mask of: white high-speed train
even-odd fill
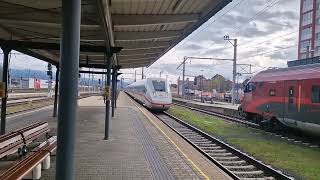
[[[166,80],[161,78],[148,78],[143,80],[135,82],[126,87],[125,90],[128,94],[144,105],[146,107],[152,110],[161,111],[163,111],[169,109],[172,103],[172,97],[169,86]]]

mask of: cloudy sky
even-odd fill
[[[204,24],[150,67],[144,71],[148,77],[159,77],[161,70],[163,77],[167,77],[174,84],[178,77],[182,75],[182,69],[176,69],[183,59],[184,56],[211,57],[220,58],[233,58],[233,46],[228,42],[223,40],[223,35],[228,35],[232,38],[238,38],[238,64],[252,64],[252,72],[256,72],[269,67],[285,67],[288,60],[293,60],[297,58],[298,29],[299,21],[299,12],[300,0],[235,0]],[[222,74],[231,80],[232,74],[232,62],[223,61],[197,60],[187,61],[186,68],[186,74],[192,77],[203,73],[207,77],[211,77],[217,73]],[[13,54],[11,58],[11,63],[11,68],[46,70],[46,63],[21,54]],[[124,78],[133,78],[134,69],[123,70],[124,73],[133,73],[123,75]],[[139,75],[142,69],[136,69]],[[239,66],[238,68],[240,72],[244,72]],[[250,70],[244,66],[244,70]],[[245,78],[244,74],[240,79]]]
[[[221,58],[233,58],[233,46],[228,42],[223,40],[223,35],[228,35],[232,38],[238,38],[238,64],[253,64],[252,72],[259,71],[269,67],[285,67],[288,60],[293,60],[297,58],[299,15],[300,0],[235,0],[227,6],[202,26],[146,70],[148,76],[160,77],[159,76],[161,70],[164,78],[167,74],[170,81],[175,83],[179,75],[182,76],[182,69],[176,69],[183,59],[184,56],[210,57]],[[232,62],[224,61],[198,60],[193,60],[186,65],[186,74],[192,76],[203,74],[207,77],[210,77],[217,73],[221,74],[231,79],[232,77]],[[134,70],[127,70],[124,72],[134,72]],[[132,78],[132,75],[126,75],[127,78]],[[250,68],[243,67],[247,72]],[[137,72],[142,72],[138,68]]]

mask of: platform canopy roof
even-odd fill
[[[228,4],[232,0],[82,0],[81,30],[80,67],[105,68],[105,52],[117,52],[122,46],[122,50],[114,56],[114,63],[122,68],[132,68],[149,66],[219,11]],[[57,65],[59,61],[61,25],[62,18],[61,9],[61,0],[0,0],[0,46],[9,46],[13,49]]]

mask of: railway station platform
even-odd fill
[[[181,98],[173,98],[173,102],[178,104],[183,105],[190,107],[197,108],[204,110],[229,115],[235,117],[239,117],[239,115],[238,111],[239,105],[232,105],[231,103],[223,102],[214,102],[213,104],[209,103],[204,103],[192,100],[188,100]]]
[[[120,92],[114,118],[111,121],[109,140],[104,140],[104,124],[105,106],[102,97],[95,96],[79,100],[79,113],[76,131],[75,160],[75,179],[220,179],[230,179],[227,175],[203,156],[195,149],[158,120],[150,113],[134,102],[124,93]],[[43,171],[42,179],[55,179],[55,158],[53,156],[50,170]]]

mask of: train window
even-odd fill
[[[270,89],[269,94],[271,96],[275,96],[276,94],[276,90],[274,89]]]
[[[312,86],[312,103],[320,103],[320,86]]]
[[[155,91],[165,92],[166,90],[165,86],[165,82],[163,81],[152,81],[153,86]]]
[[[246,93],[254,91],[256,88],[256,86],[254,82],[249,82],[246,86],[244,92]]]
[[[294,95],[294,89],[295,88],[291,87],[289,89],[289,97],[293,97]]]

